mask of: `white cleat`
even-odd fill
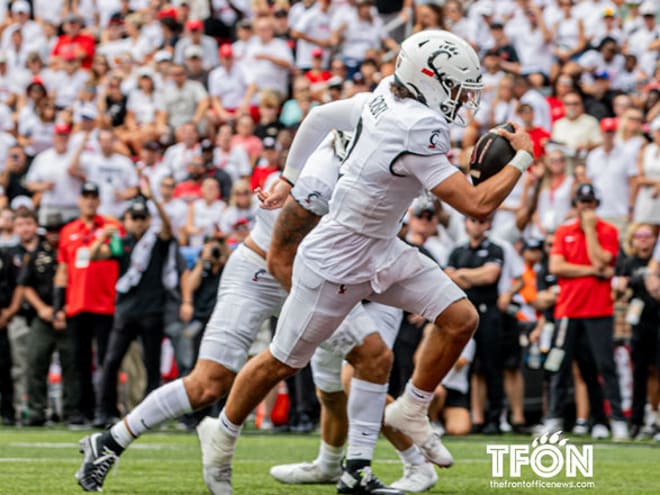
[[[626,421],[620,420],[612,420],[610,425],[612,433],[612,439],[615,441],[625,441],[630,439],[630,435],[628,427]]]
[[[220,419],[216,418],[207,417],[196,427],[202,453],[203,471],[203,478],[210,492],[214,495],[232,495],[231,476],[231,463],[233,456],[236,439],[227,435],[220,427]]]
[[[606,425],[600,424],[595,424],[592,428],[591,435],[593,439],[605,439],[609,438],[610,434],[608,429]]]
[[[390,487],[406,492],[419,493],[427,490],[433,487],[438,480],[438,476],[432,464],[427,462],[419,465],[405,464],[403,477],[395,482],[390,484]]]
[[[320,468],[318,463],[315,461],[311,463],[299,463],[273,466],[270,470],[270,475],[279,482],[287,484],[327,484],[336,483],[342,475],[342,471],[341,466],[337,466],[337,470],[332,473],[324,473]]]
[[[406,402],[405,397],[401,397],[386,407],[384,415],[384,420],[385,424],[406,434],[418,447],[427,460],[441,467],[450,467],[453,463],[453,458],[448,450],[442,443],[439,436],[434,430],[426,414],[426,409],[421,407],[412,407]]]

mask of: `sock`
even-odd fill
[[[434,396],[434,392],[432,391],[430,392],[419,389],[412,384],[412,381],[409,381],[406,386],[405,393],[404,395],[414,403],[425,406],[429,404],[432,400]]]
[[[143,433],[167,420],[176,418],[184,414],[192,411],[189,399],[181,378],[157,388],[151,393],[119,423],[112,428],[113,436],[119,442],[128,442],[124,447]],[[121,426],[124,422],[128,425],[132,439],[126,439]]]
[[[335,474],[341,467],[341,461],[343,457],[344,450],[344,446],[335,447],[321,440],[318,457],[315,461],[319,466],[322,473],[327,474]]]
[[[110,434],[113,439],[123,450],[135,439],[128,429],[124,420],[121,420],[113,426],[110,430]]]
[[[352,378],[347,408],[349,423],[348,448],[346,457],[348,469],[359,469],[365,465],[369,465],[381,427],[383,412],[387,390],[387,384],[377,384],[364,381],[356,378]],[[364,461],[361,466],[357,467],[356,460]]]
[[[103,446],[108,448],[116,454],[119,455],[125,450],[124,446],[119,443],[114,437],[110,431],[106,431],[101,434],[100,440]]]
[[[236,438],[239,436],[243,425],[236,425],[230,421],[227,417],[223,408],[219,417],[220,421],[220,428],[231,437]]]
[[[397,451],[400,458],[404,465],[418,465],[425,464],[426,460],[417,446],[413,444],[411,447],[403,451]]]

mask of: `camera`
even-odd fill
[[[219,259],[221,256],[222,255],[221,250],[219,247],[216,246],[211,249],[211,256],[216,259]]]

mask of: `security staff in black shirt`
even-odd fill
[[[58,213],[48,216],[46,226],[46,233],[44,237],[40,237],[36,249],[29,254],[18,276],[18,285],[22,288],[24,299],[37,312],[31,323],[30,338],[30,345],[28,349],[28,413],[27,426],[42,426],[47,420],[45,414],[48,403],[47,382],[49,368],[53,352],[58,351],[62,370],[63,410],[63,419],[69,419],[74,413],[78,399],[72,395],[77,391],[73,342],[71,335],[67,328],[63,311],[53,314],[54,279],[57,268],[57,251],[59,231],[64,224],[62,217]]]
[[[469,241],[453,250],[449,257],[446,272],[466,293],[479,312],[480,322],[474,337],[477,346],[475,372],[483,374],[487,385],[488,407],[485,424],[482,430],[483,434],[500,434],[499,421],[503,398],[503,372],[500,348],[501,330],[501,316],[497,307],[498,291],[498,282],[505,256],[501,247],[491,242],[486,236],[491,224],[490,220],[484,221],[473,218],[466,218],[465,223]]]
[[[9,342],[7,326],[4,323],[0,325],[0,414],[2,417],[2,424],[7,426],[15,424],[15,411],[13,403],[14,398],[13,385],[13,380],[11,374],[12,363],[10,342]],[[15,286],[15,272],[12,266],[11,257],[9,253],[5,250],[0,250],[0,312],[4,311],[10,306]]]
[[[114,323],[102,372],[100,406],[93,423],[94,427],[103,427],[113,423],[118,415],[117,406],[117,375],[124,357],[132,341],[139,336],[142,343],[144,362],[147,373],[147,394],[160,385],[160,363],[161,343],[164,333],[163,310],[167,289],[178,285],[178,276],[176,260],[176,242],[173,236],[170,220],[159,201],[153,198],[147,181],[143,181],[140,187],[142,197],[134,199],[124,216],[124,224],[127,234],[121,241],[117,236],[116,227],[109,227],[90,248],[90,259],[116,258],[119,263],[119,278],[116,284],[117,294]],[[152,200],[162,220],[160,231],[150,230],[150,213],[145,200]]]

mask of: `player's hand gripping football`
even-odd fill
[[[280,179],[275,182],[268,192],[258,187],[255,191],[261,203],[261,207],[265,209],[270,210],[281,208],[284,204],[292,187],[287,181]]]
[[[510,122],[514,129],[513,134],[500,126],[492,131],[508,140],[515,151],[519,151],[521,150],[526,151],[533,156],[533,145],[530,136],[520,124],[514,122]]]

